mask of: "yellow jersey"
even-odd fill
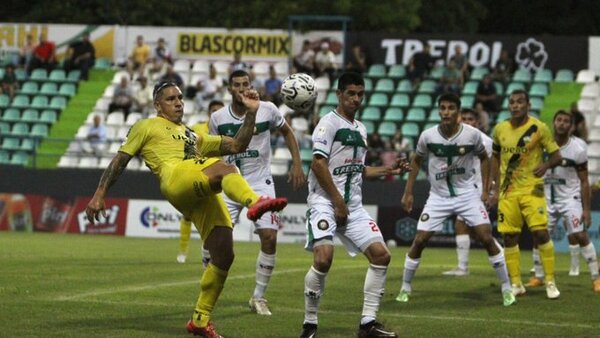
[[[217,154],[221,144],[221,136],[209,135],[205,133],[197,134],[183,124],[176,124],[160,116],[153,118],[140,120],[133,125],[119,150],[132,156],[141,154],[145,162],[152,172],[158,176],[161,182],[170,176],[174,167],[181,162],[188,159],[197,160],[202,160],[206,157]]]
[[[192,130],[198,135],[205,134],[209,134],[209,129],[208,122],[201,122],[203,123],[198,123],[192,126]]]
[[[516,195],[538,195],[543,196],[544,190],[544,185],[543,177],[535,177],[534,171],[543,161],[544,151],[551,154],[560,149],[554,140],[548,126],[534,117],[530,116],[525,124],[516,128],[511,125],[510,120],[503,121],[496,125],[493,135],[493,150],[495,154],[500,153],[500,181],[499,190],[501,196]]]

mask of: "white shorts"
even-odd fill
[[[417,226],[417,230],[432,232],[441,231],[445,220],[452,215],[460,216],[468,226],[472,227],[483,224],[490,224],[489,216],[478,192],[474,191],[473,193],[469,193],[458,197],[442,197],[431,193],[425,205]]]
[[[268,229],[279,230],[280,226],[280,218],[278,212],[267,212],[261,216],[261,218],[254,222],[255,230],[264,229]],[[235,224],[239,222],[240,213],[245,207],[242,205],[229,199],[224,193],[224,199],[231,217],[233,223]],[[254,191],[260,196],[276,197],[274,185],[273,183],[267,185],[263,183],[259,185],[251,186]]]
[[[582,205],[580,199],[571,198],[552,203],[548,200],[547,210],[548,208],[548,228],[550,232],[554,231],[554,227],[556,226],[559,219],[562,215],[568,234],[578,233],[583,231],[585,227],[581,220],[581,217],[583,213]]]
[[[307,250],[312,251],[313,247],[326,244],[333,245],[333,237],[337,234],[350,256],[355,256],[360,252],[364,252],[372,243],[379,242],[384,243],[383,237],[378,226],[369,214],[362,206],[350,210],[346,226],[338,228],[335,220],[333,207],[329,205],[312,205],[307,212],[307,238],[305,248]]]
[[[479,195],[480,197],[482,193],[482,188],[480,183],[478,186],[477,184],[477,188]],[[456,221],[463,221],[464,223],[464,219],[461,216],[457,216],[456,219]],[[475,225],[470,225],[473,226]]]

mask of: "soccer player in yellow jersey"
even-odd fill
[[[529,114],[530,105],[528,93],[523,90],[514,90],[509,97],[509,106],[511,118],[497,124],[493,134],[492,178],[499,183],[496,188],[491,188],[490,206],[498,203],[498,231],[504,236],[505,256],[514,296],[523,295],[526,291],[521,281],[519,241],[522,226],[525,222],[539,246],[540,256],[546,277],[546,292],[549,299],[557,299],[560,295],[554,280],[554,246],[548,231],[548,219],[543,177],[547,170],[559,164],[562,158],[557,145],[548,127],[542,122]],[[543,157],[544,151],[549,154],[548,160],[544,161]]]
[[[232,199],[248,206],[248,219],[255,220],[268,211],[280,211],[288,203],[284,197],[276,199],[258,196],[239,173],[236,167],[212,156],[238,153],[245,150],[251,139],[255,125],[255,119],[259,104],[258,94],[253,90],[245,92],[241,98],[247,110],[247,117],[235,138],[216,136],[205,134],[197,135],[182,123],[183,111],[183,96],[181,90],[172,81],[156,84],[153,94],[157,117],[138,121],[132,127],[125,141],[103,174],[96,191],[85,212],[90,223],[98,219],[100,213],[105,214],[105,195],[123,171],[130,159],[138,153],[142,155],[146,164],[159,179],[161,192],[174,207],[195,224],[212,258],[200,280],[200,292],[193,316],[187,325],[188,332],[205,337],[214,338],[219,337],[209,317],[222,290],[234,257],[231,219],[219,191],[223,192]]]
[[[177,257],[177,262],[181,263],[185,263],[187,258],[187,254],[189,249],[189,242],[191,235],[191,220],[184,217],[181,219],[180,226],[180,234],[179,249],[179,253]],[[200,123],[198,123],[192,126],[192,130],[198,135],[203,135],[209,133],[208,125],[208,121]],[[211,114],[215,111],[223,107],[224,107],[224,103],[218,100],[214,100],[209,103],[208,108],[208,118],[210,118]],[[205,263],[204,259],[202,263]]]

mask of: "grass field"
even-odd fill
[[[201,265],[199,255],[193,255],[186,264],[176,264],[177,241],[77,235],[3,233],[0,238],[0,337],[174,337],[186,335],[185,324],[190,317],[198,294]],[[600,336],[600,295],[593,292],[587,268],[582,266],[582,274],[578,277],[567,277],[568,255],[557,255],[558,276],[556,281],[563,295],[556,301],[546,300],[544,289],[531,289],[514,307],[502,307],[498,283],[483,251],[474,249],[471,253],[471,276],[455,278],[440,276],[441,272],[455,265],[454,249],[426,249],[421,266],[413,282],[413,293],[410,303],[400,304],[394,300],[400,285],[404,255],[407,247],[392,249],[393,259],[379,318],[403,337],[585,337]],[[258,244],[236,243],[236,259],[223,293],[216,307],[213,318],[220,333],[226,337],[298,337],[303,318],[303,278],[311,262],[311,256],[298,245],[279,245],[277,267],[267,293],[273,316],[261,317],[249,312],[247,303],[254,286],[254,268]],[[350,259],[341,246],[337,252],[320,308],[319,337],[354,337],[362,305],[362,286],[367,264],[365,258]],[[530,268],[530,251],[522,254],[523,270]],[[193,242],[191,252],[199,253],[200,242]]]

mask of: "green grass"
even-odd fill
[[[0,239],[0,337],[173,337],[186,335],[184,324],[191,316],[199,289],[198,280],[202,270],[199,255],[193,255],[187,264],[176,264],[175,259],[178,248],[177,240],[143,239],[104,236],[8,233],[2,232]],[[425,249],[421,266],[413,282],[413,294],[409,303],[401,305],[394,300],[400,284],[406,247],[392,249],[393,260],[388,275],[387,289],[378,317],[402,336],[415,337],[588,337],[600,335],[599,307],[600,295],[593,293],[587,268],[583,267],[581,277],[567,277],[568,257],[564,254],[557,255],[558,276],[557,281],[562,294],[560,300],[546,300],[544,289],[530,289],[517,305],[507,308],[502,307],[498,283],[483,251],[474,249],[471,254],[471,275],[463,278],[441,277],[441,272],[455,265],[455,249]],[[254,286],[254,268],[258,245],[254,243],[236,243],[236,259],[223,293],[215,309],[213,318],[220,333],[226,337],[297,337],[303,318],[303,280],[313,258],[301,246],[280,244],[276,269],[267,293],[273,316],[261,317],[249,312],[247,303]],[[332,270],[327,278],[327,287],[320,306],[319,337],[354,337],[362,306],[362,291],[367,262],[363,257],[352,259],[338,246]],[[523,252],[523,270],[530,267],[530,252]],[[190,252],[199,253],[200,242],[194,241]]]

